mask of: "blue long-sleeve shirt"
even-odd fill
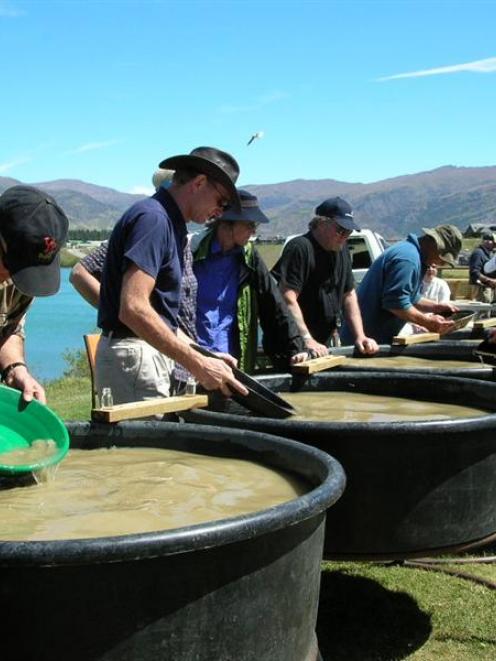
[[[379,344],[389,344],[394,336],[398,334],[405,322],[389,311],[393,309],[407,309],[414,305],[421,299],[420,288],[427,267],[422,262],[418,237],[411,233],[405,241],[400,242],[390,247],[379,257],[375,260],[357,289],[357,294],[366,336],[374,338]],[[354,340],[346,323],[342,330],[341,337],[343,344],[352,344]]]

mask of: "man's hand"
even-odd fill
[[[315,357],[319,357],[328,355],[328,346],[321,344],[312,338],[305,339],[305,344],[307,349],[315,354]]]
[[[364,336],[355,339],[355,345],[360,353],[368,355],[372,355],[378,352],[379,347],[374,339]]]
[[[293,365],[303,362],[309,359],[310,357],[309,353],[307,352],[300,352],[300,353],[293,355],[290,360],[290,364]]]
[[[455,323],[456,322],[448,320],[444,317],[439,315],[434,314],[426,317],[424,324],[427,329],[432,332],[438,333],[442,335],[453,330]]]
[[[34,399],[46,405],[46,397],[44,389],[31,375],[25,366],[19,365],[11,371],[7,378],[6,385],[16,389],[22,391],[24,400],[28,402]]]
[[[227,397],[231,396],[232,392],[236,391],[243,395],[248,395],[248,390],[240,382],[236,380],[231,369],[223,360],[216,358],[203,357],[198,363],[198,368],[189,369],[197,380],[206,390],[219,390]]]

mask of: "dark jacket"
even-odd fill
[[[489,260],[493,253],[487,249],[481,244],[471,253],[469,263],[469,268],[470,284],[480,284],[476,281],[478,281],[481,270],[483,273],[483,267],[485,263]]]
[[[265,353],[269,355],[276,368],[287,369],[290,357],[305,350],[305,345],[292,316],[275,281],[270,274],[260,255],[250,241],[244,248],[240,256],[239,286],[237,300],[237,316],[240,347],[239,366],[243,371],[250,372],[254,370],[258,341],[258,319],[263,333],[262,343]],[[196,242],[193,238],[192,246],[194,261],[208,258],[210,247],[214,234],[213,230],[207,230]]]

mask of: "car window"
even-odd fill
[[[357,236],[351,236],[348,240],[348,245],[352,258],[352,268],[355,269],[368,268],[371,264],[371,260],[366,241],[363,237]]]

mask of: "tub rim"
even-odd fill
[[[210,420],[216,418],[224,423],[239,421],[239,426],[255,425],[255,429],[263,428],[262,433],[269,433],[273,430],[287,431],[289,439],[293,430],[299,434],[306,432],[319,434],[323,432],[331,432],[344,437],[361,433],[365,434],[363,442],[368,443],[370,437],[377,437],[392,429],[397,433],[403,435],[421,432],[436,432],[436,436],[440,438],[460,432],[494,429],[496,422],[496,405],[494,413],[476,417],[462,417],[454,419],[380,422],[344,422],[264,418],[260,416],[218,412],[205,409],[193,409],[180,415],[189,424],[201,424],[203,419]],[[335,375],[337,380],[354,379],[382,380],[389,379],[427,381],[432,379],[431,375],[418,373],[414,374],[405,370],[372,370],[368,371],[346,370],[342,367],[339,371],[330,370],[312,375],[311,379],[318,380]],[[456,377],[436,374],[436,379],[444,383],[459,384],[471,389],[483,387],[496,388],[496,383],[464,377]],[[256,378],[263,382],[279,379],[289,380],[293,376],[289,374],[262,374]],[[188,419],[190,415],[193,422],[189,423]]]
[[[95,564],[141,560],[201,550],[259,537],[299,523],[322,514],[342,496],[346,482],[345,472],[338,461],[323,451],[293,440],[261,432],[242,429],[229,429],[218,427],[216,433],[230,437],[221,440],[222,447],[237,446],[260,455],[262,465],[285,468],[267,460],[276,457],[278,448],[284,460],[303,460],[304,467],[295,461],[293,467],[286,469],[315,485],[310,491],[289,501],[249,514],[161,531],[95,538],[37,541],[18,541],[0,540],[0,566],[39,566]],[[198,442],[205,441],[206,426],[171,422],[130,422],[111,425],[66,421],[69,435],[77,433],[82,437],[92,431],[107,436],[111,445],[119,439],[119,445],[126,448],[125,441],[133,439],[133,433],[143,430],[154,439],[162,438],[165,442],[178,431]],[[148,447],[158,447],[149,443]]]

